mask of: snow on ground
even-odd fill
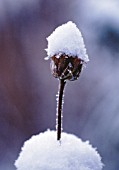
[[[32,138],[27,141],[26,141],[18,158],[15,163],[17,170],[102,170],[103,165],[101,162],[101,158],[97,151],[88,143],[90,142],[84,142],[80,139],[74,135],[65,133],[62,133],[62,138],[60,142],[56,140],[56,131],[52,131],[48,130],[48,131],[32,137]]]
[[[89,61],[88,56],[86,53],[86,50],[82,35],[81,34],[80,30],[77,27],[72,21],[70,21],[58,27],[55,30],[47,39],[48,43],[48,48],[46,49],[48,57],[45,58],[48,59],[53,56],[56,55],[60,56],[61,54],[65,54],[69,56],[77,57],[81,59],[85,62],[87,62]]]

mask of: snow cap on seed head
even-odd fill
[[[76,24],[71,21],[68,22],[58,27],[55,30],[47,39],[48,42],[48,46],[46,50],[48,56],[45,58],[46,60],[55,55],[57,55],[57,57],[59,57],[63,54],[68,55],[69,57],[71,56],[75,58],[76,57],[80,59],[86,63],[89,61],[88,55],[87,55],[85,46],[82,35],[80,31],[77,27]]]

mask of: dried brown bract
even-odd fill
[[[58,78],[64,80],[68,80],[72,81],[77,80],[80,75],[82,69],[83,61],[82,59],[81,61],[81,59],[77,57],[71,57],[73,56],[68,57],[70,56],[63,54],[60,56],[56,55],[52,57],[51,58],[51,67],[52,75],[56,78]]]

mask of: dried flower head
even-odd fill
[[[52,74],[55,78],[59,78],[60,79],[73,81],[78,79],[79,76],[82,68],[83,62],[81,59],[72,57],[68,57],[68,55],[62,54],[58,59],[57,55],[52,57],[51,58],[51,68]]]
[[[88,56],[86,53],[86,49],[84,43],[80,30],[77,28],[75,24],[70,21],[67,23],[62,25],[55,29],[55,31],[47,38],[48,42],[48,48],[46,49],[48,56],[44,59],[51,59],[51,67],[52,75],[56,78],[62,79],[66,80],[67,79],[71,81],[76,80],[77,80],[79,76],[82,69],[83,64],[87,63],[89,61]]]

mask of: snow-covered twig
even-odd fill
[[[72,81],[77,80],[80,75],[81,71],[83,67],[83,64],[87,63],[89,61],[88,56],[86,53],[86,49],[84,43],[81,33],[74,23],[70,21],[67,23],[62,25],[55,29],[55,31],[47,38],[48,42],[48,48],[46,49],[47,53],[48,56],[44,59],[51,59],[51,67],[52,75],[60,80],[59,87],[58,99],[57,104],[56,122],[57,136],[57,140],[60,140],[61,136],[62,122],[62,103],[63,93],[64,87],[66,83],[66,80],[68,80]]]
[[[62,116],[63,102],[63,97],[64,89],[66,82],[65,80],[61,79],[59,85],[59,89],[58,96],[57,100],[58,98],[57,103],[57,111],[56,116],[57,114],[56,123],[57,136],[57,140],[60,140],[61,136],[62,126],[62,122],[63,114]]]

